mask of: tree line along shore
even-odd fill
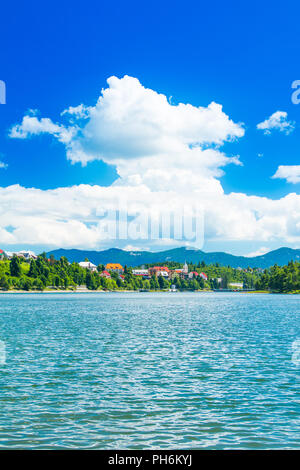
[[[171,278],[162,275],[163,271],[155,271],[152,265],[143,266],[144,270],[148,270],[151,275],[145,276],[135,274],[138,269],[125,266],[120,275],[120,269],[113,269],[108,271],[104,265],[99,265],[93,270],[79,265],[85,263],[69,263],[65,256],[56,261],[52,255],[49,259],[44,252],[35,259],[27,260],[14,256],[10,259],[0,261],[0,291],[9,291],[75,290],[80,286],[92,291],[100,290],[109,291],[164,291],[172,289],[180,291],[231,290],[245,290],[284,293],[300,293],[300,263],[291,261],[283,267],[275,265],[268,269],[262,270],[249,268],[245,269],[221,266],[217,263],[208,265],[203,262],[196,264],[186,263],[188,276],[182,276],[183,264],[174,262],[164,262],[164,268],[173,274]],[[229,286],[240,286],[235,289]]]

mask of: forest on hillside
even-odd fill
[[[110,272],[111,279],[101,275],[105,268],[105,265],[98,265],[96,273],[84,268],[77,263],[69,263],[65,256],[56,261],[52,255],[49,260],[44,252],[35,259],[29,262],[15,256],[10,260],[0,261],[0,290],[23,290],[28,291],[35,290],[42,291],[46,289],[74,289],[78,286],[85,286],[91,290],[169,290],[172,284],[179,290],[227,289],[231,282],[238,282],[243,284],[244,289],[249,289],[276,292],[285,292],[300,291],[300,263],[291,261],[288,265],[280,267],[276,265],[262,272],[250,268],[244,270],[221,266],[214,264],[207,265],[203,262],[198,264],[188,263],[189,272],[206,273],[207,281],[200,276],[195,275],[190,279],[182,279],[178,276],[172,280],[160,276],[147,279],[133,275],[131,267],[124,267],[124,275],[122,279],[117,272]],[[171,269],[183,268],[181,263],[170,262],[164,264]],[[152,265],[145,265],[146,269]]]

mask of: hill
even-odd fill
[[[196,249],[191,249],[183,247],[159,252],[137,251],[129,251],[113,248],[102,251],[94,251],[71,249],[59,249],[49,252],[47,256],[54,255],[56,260],[63,256],[67,258],[70,262],[79,262],[87,258],[94,264],[106,264],[109,262],[118,262],[123,265],[134,266],[150,263],[155,263],[159,264],[168,261],[174,261],[184,263],[185,261],[196,263],[203,261],[207,264],[218,263],[222,266],[226,266],[246,268],[248,267],[267,268],[276,264],[280,266],[286,265],[291,260],[300,261],[300,249],[294,249],[283,247],[260,256],[250,257],[237,256],[223,252],[206,252]]]

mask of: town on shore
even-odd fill
[[[63,256],[57,261],[52,254],[49,258],[46,253],[38,255],[31,251],[24,250],[11,253],[0,249],[0,291],[54,291],[67,290],[79,292],[85,290],[98,291],[174,291],[258,291],[296,293],[300,292],[300,263],[291,261],[285,266],[274,266],[268,269],[252,268],[245,269],[219,265],[218,263],[206,265],[203,261],[196,264],[190,263],[165,262],[160,266],[148,264],[137,267],[123,266],[118,263],[101,264],[97,266],[87,259],[77,263],[71,263]]]

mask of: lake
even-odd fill
[[[0,294],[0,448],[5,449],[208,449],[271,449],[300,447],[300,307],[300,296],[229,293],[92,293],[88,294]]]

